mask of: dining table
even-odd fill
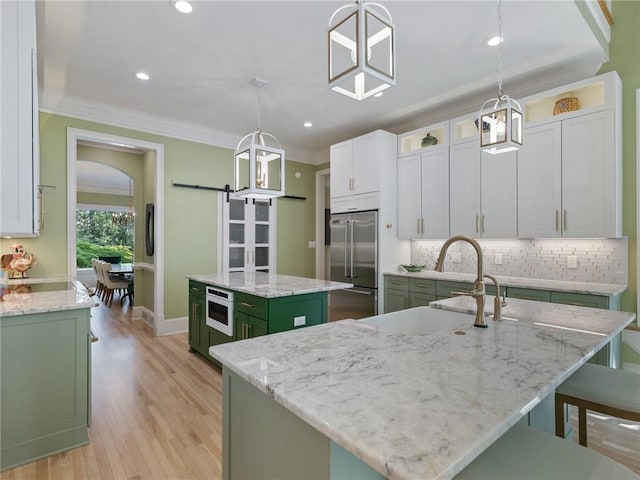
[[[134,272],[132,263],[122,263],[118,264],[112,264],[111,268],[108,273],[110,274],[124,276],[128,275],[132,275]]]

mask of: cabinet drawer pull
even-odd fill
[[[478,233],[479,233],[479,215],[476,215],[475,226],[475,232]]]
[[[555,230],[558,231],[559,231],[559,211],[557,208],[555,211]]]
[[[244,302],[240,302],[240,305],[251,308],[255,307],[253,306],[255,305]]]
[[[564,209],[564,213],[563,226],[565,233],[567,230],[567,211],[568,210]]]
[[[419,233],[424,234],[425,232],[424,224],[425,224],[424,218],[421,218],[421,232]]]
[[[485,216],[483,213],[481,216],[481,233],[484,233],[485,229]]]
[[[415,233],[419,234],[421,233],[420,228],[420,220],[418,217],[417,222],[417,226],[416,224],[417,230],[417,232]]]

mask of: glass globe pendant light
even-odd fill
[[[257,130],[243,137],[238,144],[234,156],[234,197],[260,199],[269,199],[284,196],[285,153],[276,137],[261,130],[261,88],[268,82],[255,78],[253,82],[258,87],[258,119]]]
[[[518,102],[503,93],[502,62],[502,29],[501,0],[498,0],[498,24],[499,28],[498,39],[499,72],[498,83],[498,97],[487,100],[482,106],[479,113],[478,126],[481,149],[490,154],[498,154],[516,150],[522,146],[523,138],[523,118],[521,106]],[[491,110],[485,112],[485,108],[492,104]]]
[[[330,89],[357,100],[362,100],[378,93],[396,84],[395,71],[395,31],[391,16],[385,7],[377,3],[359,0],[352,4],[342,6],[335,11],[329,20],[328,41],[328,78]],[[344,18],[335,20],[344,9],[356,9]]]

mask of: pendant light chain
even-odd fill
[[[260,135],[261,131],[261,90],[262,86],[259,82],[257,85],[258,89],[258,117],[257,130]]]
[[[503,66],[503,50],[502,46],[503,42],[502,29],[501,3],[501,0],[498,0],[497,12],[498,16],[498,36],[499,40],[498,51],[498,68],[499,74],[498,81],[499,99],[501,99],[503,95],[503,76],[502,72]]]

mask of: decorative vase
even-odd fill
[[[432,146],[437,144],[438,142],[437,138],[433,136],[429,133],[426,133],[428,134],[423,138],[422,137],[421,146],[423,147]]]

